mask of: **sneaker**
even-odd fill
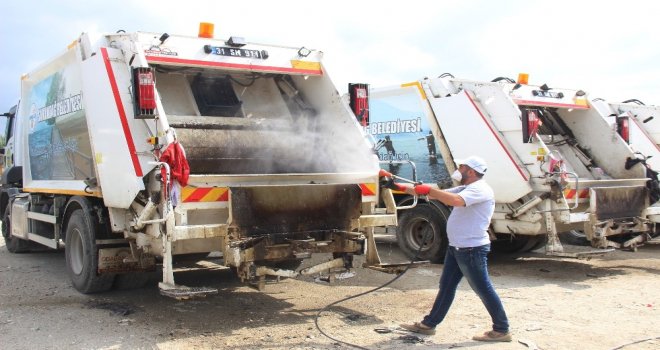
[[[435,328],[432,328],[427,326],[420,322],[415,322],[412,324],[400,324],[400,327],[406,330],[417,333],[428,335],[434,335],[436,332]]]
[[[472,339],[477,341],[494,342],[508,342],[512,341],[512,336],[510,332],[503,333],[492,330],[473,336]]]

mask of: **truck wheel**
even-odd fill
[[[498,240],[491,242],[491,247],[494,252],[508,254],[529,252],[540,248],[547,243],[547,235],[519,235],[512,237],[506,234],[506,238],[499,238],[502,236],[498,236]]]
[[[30,241],[15,237],[11,235],[11,224],[10,209],[8,205],[4,213],[2,220],[2,234],[4,238],[7,250],[12,253],[22,253],[29,252],[32,245]]]
[[[439,263],[443,261],[447,250],[447,243],[446,224],[449,214],[448,210],[443,211],[429,204],[418,204],[415,208],[404,210],[399,219],[399,224],[397,228],[397,241],[400,248],[409,258],[416,258],[419,260],[428,260],[435,263]]]
[[[507,254],[522,252],[523,250],[534,236],[522,235],[513,236],[508,234],[498,234],[496,240],[491,242],[491,248],[493,252]],[[536,242],[534,239],[534,243]]]
[[[548,237],[548,236],[544,234],[542,235],[537,235],[529,236],[527,243],[520,249],[520,252],[529,252],[538,249],[542,247],[547,243]]]
[[[90,216],[85,214],[82,209],[77,209],[71,214],[66,228],[65,245],[65,254],[68,274],[74,287],[80,292],[85,294],[105,291],[111,288],[115,275],[98,275],[98,251],[96,245],[96,232]]]

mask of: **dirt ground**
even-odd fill
[[[243,284],[228,270],[217,266],[218,260],[198,264],[212,269],[186,268],[174,274],[178,284],[216,286],[220,293],[203,299],[180,301],[160,296],[156,285],[158,275],[147,288],[86,295],[74,291],[66,275],[63,252],[10,254],[0,242],[0,348],[7,349],[343,349],[349,347],[323,336],[315,326],[314,318],[318,311],[334,301],[372,289],[388,281],[394,276],[357,267],[355,277],[339,280],[333,285],[310,278],[282,280],[268,284],[265,293]],[[388,287],[340,304],[321,314],[318,323],[322,330],[333,338],[371,349],[613,349],[624,344],[649,338],[656,339],[626,346],[621,349],[660,349],[660,296],[660,246],[645,246],[635,253],[621,251],[590,261],[550,258],[536,252],[518,256],[495,254],[490,259],[491,274],[509,315],[515,340],[510,343],[489,344],[472,341],[470,336],[490,328],[490,321],[483,306],[465,282],[461,284],[454,304],[446,320],[438,327],[436,335],[428,337],[405,337],[411,334],[395,330],[400,322],[419,321],[434,301],[442,265],[431,265],[411,270]],[[401,253],[394,244],[386,240],[379,244],[383,261],[402,261]],[[391,333],[376,333],[375,328],[391,329]],[[361,265],[361,259],[356,259],[356,266]]]

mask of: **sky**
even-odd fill
[[[324,52],[324,66],[340,93],[347,92],[347,83],[367,83],[376,88],[434,77],[447,72],[458,78],[488,81],[498,77],[516,78],[520,72],[528,73],[530,84],[585,90],[592,96],[615,102],[635,98],[649,105],[660,105],[660,27],[657,23],[660,3],[646,0],[606,1],[549,0],[545,1],[483,0],[334,1],[260,0],[241,1],[203,0],[111,0],[9,0],[0,2],[0,42],[3,52],[0,68],[0,111],[7,111],[19,100],[20,76],[60,53],[83,32],[112,34],[118,30],[197,35],[199,22],[215,23],[215,37],[225,39],[231,36],[240,36],[251,42],[313,48]]]

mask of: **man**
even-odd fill
[[[388,134],[385,138],[384,147],[385,147],[387,151],[389,156],[391,156],[390,160],[391,160],[396,156],[396,152],[393,146],[393,143],[389,135]]]
[[[432,131],[429,131],[428,135],[425,136],[426,141],[427,143],[427,147],[429,152],[429,156],[436,156],[436,148],[434,134],[433,136]]]
[[[426,195],[429,199],[437,200],[447,205],[454,207],[447,222],[447,234],[449,245],[445,260],[437,297],[431,310],[422,321],[411,324],[402,324],[401,327],[409,331],[430,335],[435,334],[435,327],[443,321],[453,301],[459,283],[464,276],[472,288],[481,299],[492,319],[492,330],[474,336],[472,340],[483,341],[511,341],[512,337],[509,331],[509,323],[501,301],[494,289],[487,270],[487,256],[490,249],[490,240],[487,232],[495,206],[493,189],[482,179],[487,170],[486,162],[480,157],[472,156],[464,160],[455,160],[460,167],[450,176],[462,185],[444,191],[422,184],[414,186],[399,184],[393,184],[398,189],[412,195]]]

